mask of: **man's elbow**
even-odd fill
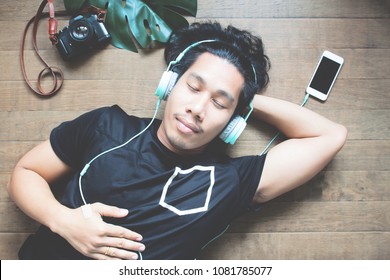
[[[261,204],[269,201],[273,199],[276,196],[266,195],[264,191],[261,191],[258,189],[255,194],[252,201],[255,204]]]
[[[348,131],[346,127],[340,124],[336,124],[332,132],[332,141],[337,152],[343,147],[347,139]]]

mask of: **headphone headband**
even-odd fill
[[[222,41],[215,39],[206,39],[208,40],[204,40],[198,41],[188,46],[178,55],[176,59],[172,61],[168,64],[167,71],[169,71],[173,65],[179,63],[186,53],[191,49],[196,46],[204,43],[217,42],[218,42],[226,44],[229,44]],[[252,63],[251,62],[252,71],[253,71],[254,81],[257,85],[257,77],[255,69]]]
[[[210,39],[208,40],[204,40],[196,42],[186,47],[177,57],[177,58],[169,63],[167,70],[171,69],[171,66],[176,64],[179,63],[184,56],[189,50],[198,45],[205,43],[211,42],[215,42],[218,40]]]

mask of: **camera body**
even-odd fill
[[[108,32],[102,21],[99,21],[97,15],[93,14],[87,16],[79,15],[69,20],[69,25],[62,30],[58,32],[57,36],[58,42],[56,45],[62,57],[67,60],[84,53],[89,50],[96,48],[103,45],[109,41],[111,37]]]

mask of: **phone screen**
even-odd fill
[[[341,66],[340,64],[326,57],[322,57],[322,59],[310,84],[309,86],[325,94],[328,94],[330,88],[337,74],[339,69]]]

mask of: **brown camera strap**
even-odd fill
[[[38,95],[42,97],[49,97],[57,93],[62,87],[64,80],[64,75],[61,69],[57,67],[49,65],[40,54],[37,44],[36,38],[39,20],[43,17],[49,16],[49,30],[48,28],[49,38],[54,46],[57,42],[56,32],[57,34],[57,22],[54,16],[54,8],[52,0],[43,0],[38,9],[36,15],[31,18],[26,25],[22,37],[19,56],[22,73],[25,81],[31,90]],[[32,35],[32,44],[35,51],[39,58],[45,66],[39,74],[37,80],[37,89],[35,89],[27,76],[24,57],[24,49],[27,33],[31,24],[33,24]],[[105,11],[93,6],[83,8],[81,12],[85,13],[89,12],[97,14],[98,20],[104,21]],[[44,91],[41,84],[43,77],[50,74],[53,81],[53,86],[49,91]],[[66,11],[58,11],[56,15],[62,16],[69,15]],[[49,12],[42,12],[46,5],[49,4]]]

